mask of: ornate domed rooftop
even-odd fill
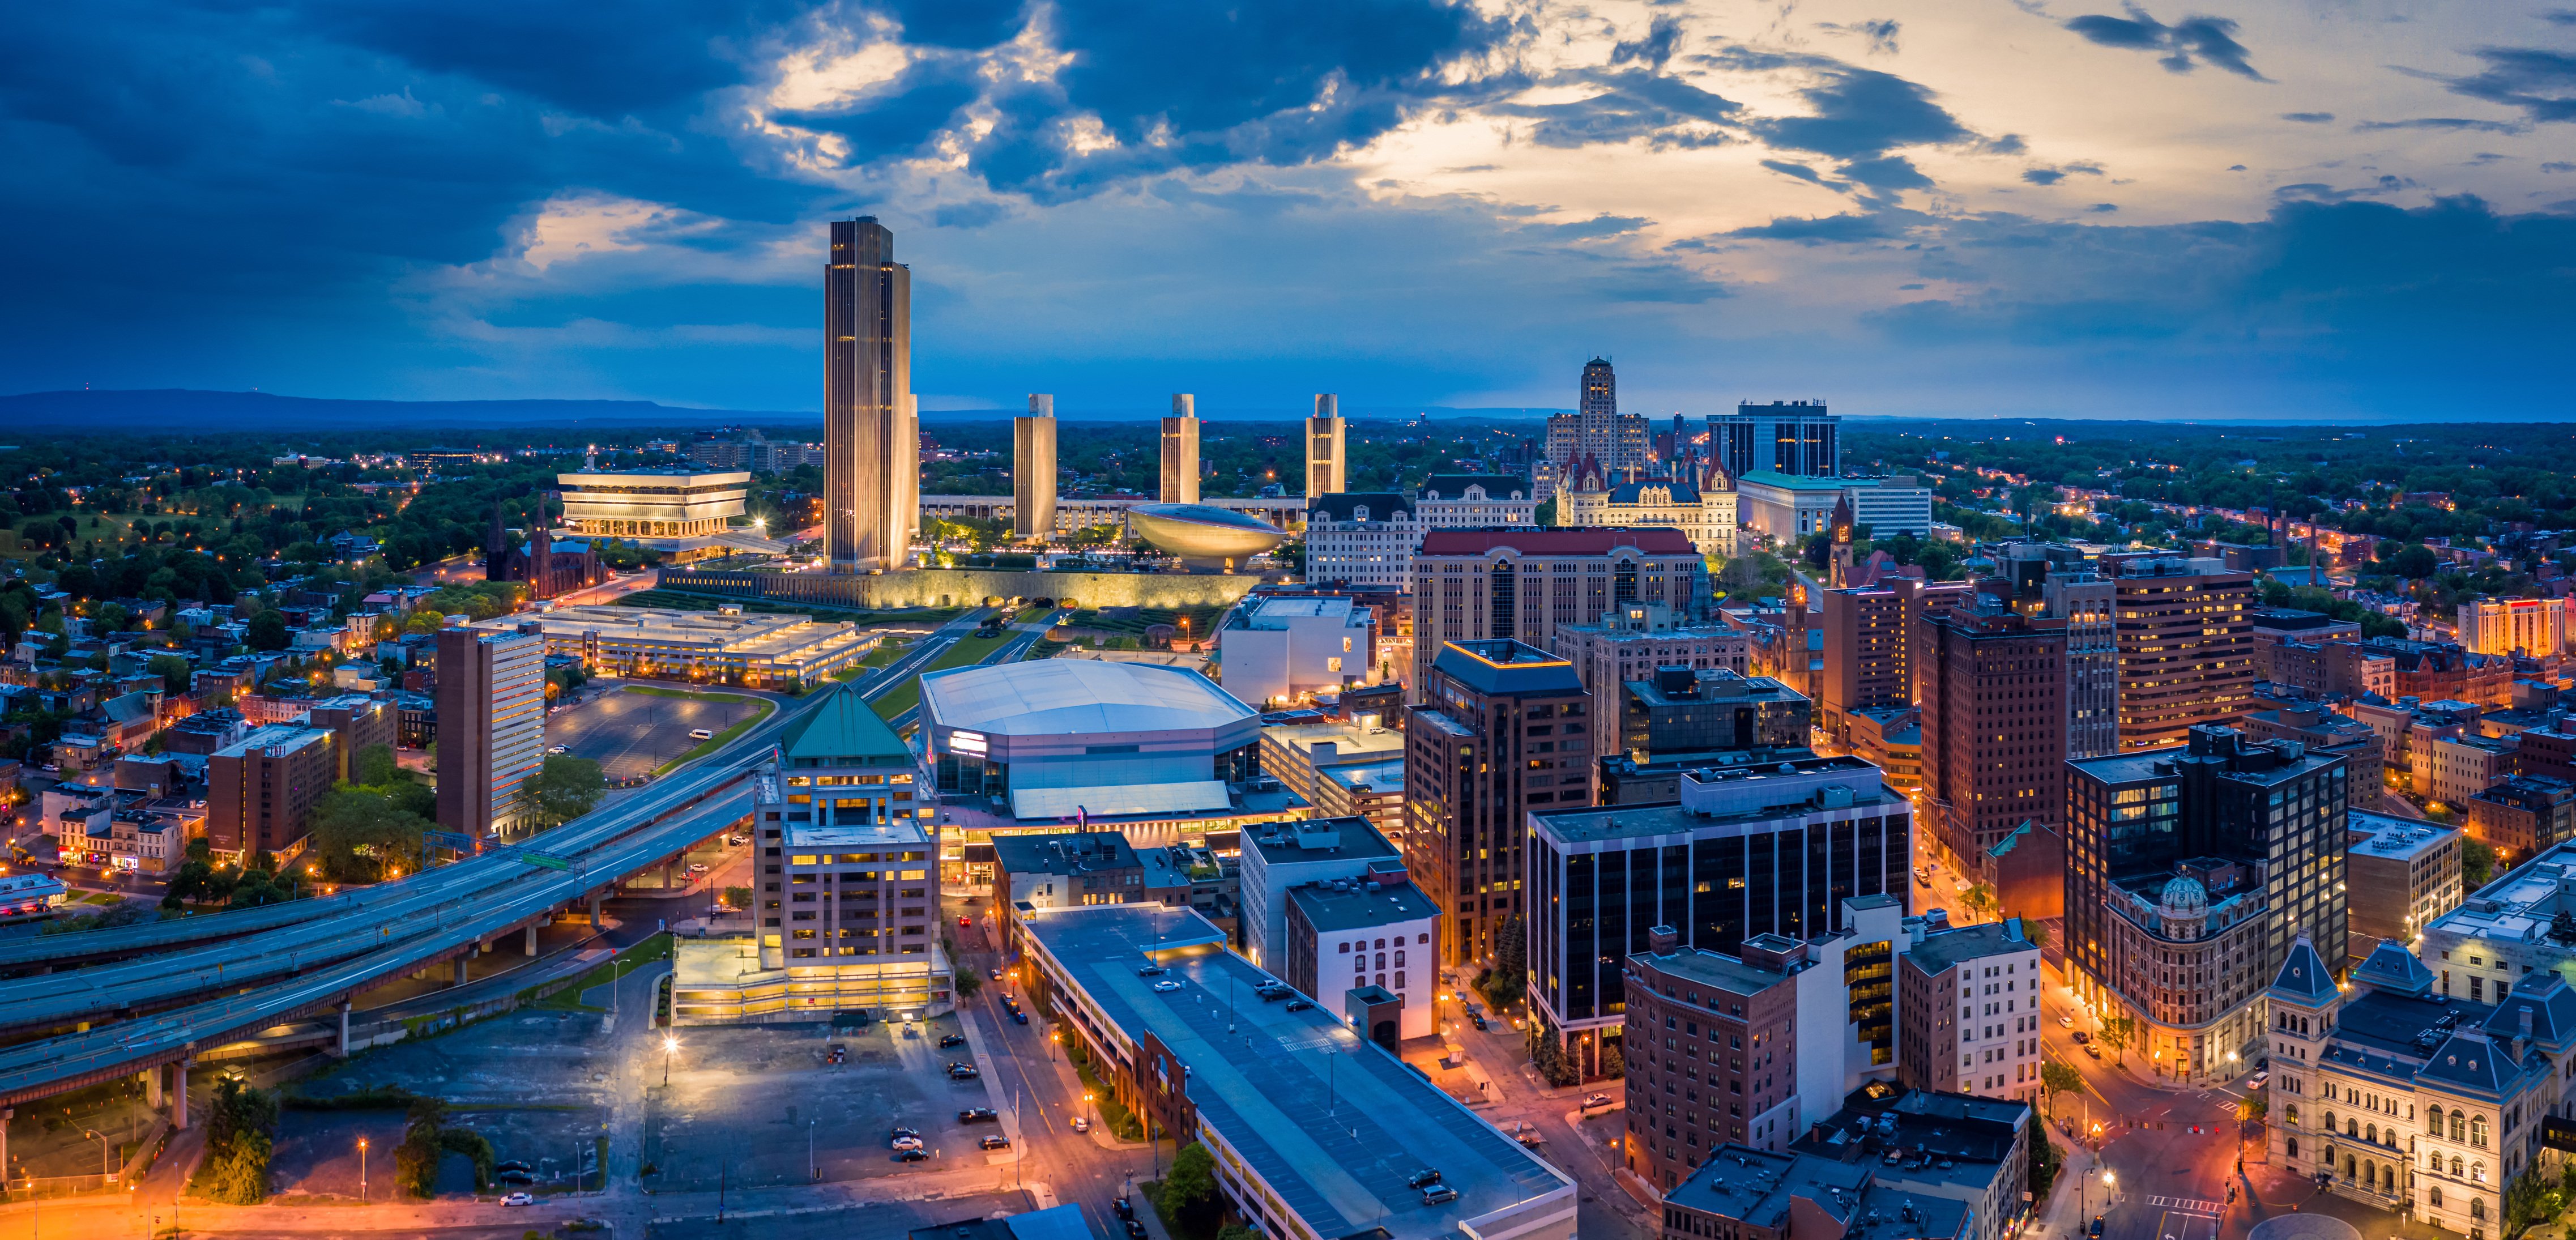
[[[2159,903],[2168,915],[2198,915],[2206,913],[2208,906],[2208,893],[2201,882],[2186,876],[2178,876],[2167,883],[2160,894]]]

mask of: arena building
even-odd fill
[[[946,804],[962,798],[988,798],[996,810],[1025,823],[1065,820],[1103,821],[1138,815],[1220,812],[1235,808],[1238,787],[1259,780],[1260,721],[1257,713],[1196,671],[1154,664],[1055,659],[1014,665],[955,668],[920,677],[922,714],[938,791]]]

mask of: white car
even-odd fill
[[[2259,1089],[2264,1087],[2269,1078],[2269,1070],[2265,1069],[2257,1072],[2248,1080],[2247,1085],[2249,1089]]]
[[[2064,1028],[2072,1029],[2075,1025],[2071,1015],[2061,1015],[2058,1023]]]
[[[526,1192],[513,1192],[503,1197],[499,1203],[506,1207],[531,1206],[535,1203],[532,1195]]]
[[[926,1147],[922,1139],[913,1137],[894,1138],[890,1143],[890,1149],[897,1151],[909,1149],[921,1149]]]
[[[1176,981],[1166,979],[1154,982],[1151,988],[1157,992],[1171,992],[1181,990],[1183,985]]]
[[[1072,1130],[1077,1133],[1089,1133],[1091,1124],[1087,1117],[1077,1116],[1070,1120]]]

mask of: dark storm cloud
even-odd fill
[[[2576,122],[2576,54],[2551,49],[2535,48],[2487,47],[2475,53],[2486,65],[2478,74],[2443,79],[2456,94],[2520,109],[2531,122]]]
[[[583,115],[609,117],[685,104],[707,91],[742,80],[739,57],[751,43],[799,16],[805,5],[779,0],[626,0],[610,16],[588,6],[504,0],[367,0],[353,4],[314,4],[289,8],[290,20],[330,41],[382,53],[431,72],[456,74],[526,94]]]
[[[1614,66],[1636,63],[1657,71],[1662,70],[1674,54],[1685,33],[1680,18],[1672,15],[1656,15],[1650,21],[1647,34],[1636,41],[1622,40],[1614,44],[1610,62]]]
[[[1495,104],[1487,109],[1495,114],[1534,120],[1529,137],[1543,147],[1572,148],[1601,143],[1621,143],[1640,138],[1663,139],[1679,136],[1682,127],[1693,123],[1716,124],[1734,120],[1741,105],[1676,78],[1638,71],[1584,74],[1570,78],[1598,89],[1598,95],[1559,104]],[[1723,142],[1723,135],[1709,135]]]
[[[2095,43],[2110,47],[2163,53],[2158,62],[2171,72],[2188,73],[2202,62],[2257,81],[2269,80],[2250,65],[2248,50],[2234,38],[2238,23],[2231,19],[2207,16],[2190,16],[2170,25],[2157,21],[2137,4],[2128,4],[2126,18],[2098,15],[2079,16],[2064,22],[2066,28]]]
[[[1936,102],[1928,89],[1895,75],[1818,59],[1807,62],[1822,79],[1797,93],[1814,111],[1812,116],[1767,118],[1752,122],[1750,127],[1775,146],[1844,159],[1866,159],[1903,146],[1945,144],[1969,140],[1976,136]]]

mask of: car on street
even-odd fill
[[[998,1115],[991,1107],[976,1107],[958,1111],[958,1123],[998,1122]]]
[[[558,755],[570,753],[568,745],[560,744],[549,747],[547,751],[549,754]]]
[[[1076,1116],[1071,1119],[1070,1124],[1073,1131],[1077,1133],[1088,1133],[1092,1127],[1088,1117]]]
[[[1583,1102],[1583,1107],[1587,1109],[1593,1107],[1611,1105],[1612,1099],[1607,1093],[1595,1092],[1586,1096]]]
[[[979,1140],[979,1148],[986,1150],[993,1150],[1009,1148],[1010,1142],[1007,1136],[996,1134],[985,1136]]]
[[[2098,1237],[2103,1236],[2105,1216],[2097,1214],[2090,1223],[2087,1233],[2089,1236]]]
[[[707,872],[710,867],[704,863],[691,863],[688,867],[688,872],[692,874],[702,874]]]
[[[1314,1005],[1311,1001],[1301,998],[1287,1003],[1284,1010],[1291,1012],[1298,1012],[1312,1009]]]
[[[2101,1059],[2101,1053],[2097,1046],[2089,1043],[2085,1043],[2083,1048],[2088,1056],[2097,1060]]]
[[[1133,1218],[1124,1220],[1123,1229],[1129,1240],[1147,1240],[1149,1234],[1141,1222]]]
[[[1153,991],[1166,993],[1182,990],[1182,984],[1176,981],[1168,980],[1162,980],[1152,983]]]
[[[2074,1041],[2081,1045],[2090,1042],[2090,1037],[2085,1031],[2077,1030],[2072,1035]]]
[[[1129,1198],[1122,1196],[1113,1200],[1113,1212],[1117,1218],[1124,1220],[1133,1219],[1135,1215],[1134,1206]]]
[[[895,1160],[907,1163],[926,1161],[929,1157],[926,1150],[917,1148],[897,1150],[894,1155]]]
[[[2074,1026],[2074,1021],[2072,1015],[2061,1015],[2058,1022],[2062,1028],[2072,1029]]]
[[[997,967],[988,971],[990,981],[999,982],[1003,979],[1003,971]]]
[[[700,741],[712,740],[714,734],[712,730],[701,728],[692,730],[688,733],[689,739]]]
[[[2268,1080],[2270,1072],[2266,1069],[2256,1072],[2248,1081],[2248,1088],[2257,1089],[2263,1088]]]
[[[980,1075],[979,1069],[972,1065],[960,1063],[951,1063],[946,1072],[952,1080],[963,1081],[978,1079]]]
[[[973,920],[970,916],[959,916],[958,921],[959,928],[968,929],[972,928]]]
[[[1011,1013],[1015,1022],[1020,1025],[1026,1026],[1029,1022],[1029,1018],[1025,1012],[1014,1008]]]
[[[525,1192],[514,1192],[504,1196],[501,1200],[500,1204],[506,1207],[525,1206],[531,1206],[535,1203],[532,1194]]]
[[[965,1045],[967,1040],[962,1034],[949,1034],[941,1037],[938,1042],[938,1046],[942,1049]]]
[[[1480,1031],[1487,1030],[1489,1026],[1489,1022],[1481,1012],[1470,1012],[1469,1015],[1472,1022]]]

